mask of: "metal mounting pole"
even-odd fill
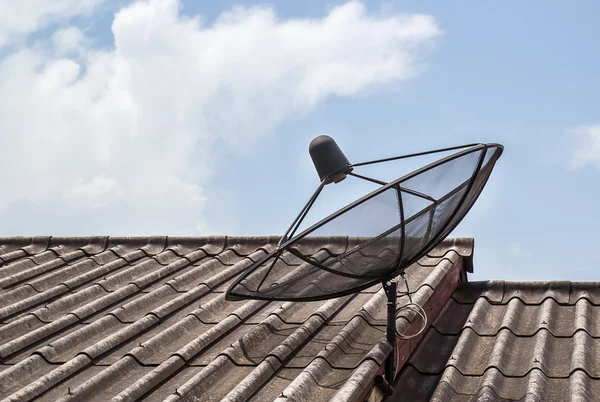
[[[396,315],[397,293],[397,282],[388,279],[383,285],[387,298],[387,327],[386,336],[387,342],[393,347],[385,362],[385,379],[393,392],[395,376],[396,333]]]

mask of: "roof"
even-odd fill
[[[544,282],[517,282],[490,281],[461,283],[446,304],[398,376],[396,387],[405,399],[396,400],[427,401],[478,401],[482,400],[555,401],[562,400],[583,401],[600,400],[600,283]]]
[[[41,400],[133,400],[144,397],[150,400],[279,400],[362,400],[371,392],[374,376],[382,371],[382,365],[391,348],[385,341],[385,297],[381,284],[342,298],[316,302],[226,301],[223,293],[230,283],[251,264],[273,249],[279,239],[274,237],[155,237],[133,238],[94,237],[82,238],[36,237],[32,238],[0,238],[0,400],[28,400],[39,396]],[[449,239],[406,270],[413,301],[424,307],[432,322],[436,317],[450,296],[472,267],[472,239]],[[314,253],[337,254],[349,241],[343,237],[330,237],[313,242]],[[421,336],[398,344],[399,369],[418,345]],[[397,330],[409,333],[421,324],[412,315],[400,314],[397,320]],[[404,282],[399,282],[399,293],[407,292]],[[408,303],[408,295],[402,295],[399,305]],[[456,336],[443,331],[442,338]]]

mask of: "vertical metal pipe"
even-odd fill
[[[393,389],[395,376],[396,334],[396,314],[397,292],[397,283],[394,281],[388,281],[384,283],[384,287],[387,297],[387,325],[386,338],[388,343],[392,346],[392,350],[386,359],[385,366],[385,379]]]

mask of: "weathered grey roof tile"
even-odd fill
[[[569,304],[570,288],[571,283],[567,281],[557,281],[555,282],[505,282],[504,289],[505,294],[503,302],[506,302],[512,298],[518,298],[526,304],[541,304],[545,299],[550,298],[554,299],[559,304]]]
[[[140,249],[120,249],[117,247],[111,247],[109,250],[114,253],[128,262],[132,263],[145,258],[148,255]]]
[[[4,283],[8,285],[12,283],[8,278],[16,274],[49,262],[57,258],[55,253],[49,252],[52,254],[51,258],[44,259],[45,261],[38,264],[30,257],[22,258],[17,261],[13,261],[2,264],[0,259],[0,279],[0,283]],[[60,265],[60,262],[57,263]]]
[[[77,261],[79,262],[55,269],[49,273],[44,275],[40,278],[28,281],[27,283],[36,289],[37,291],[42,292],[52,287],[62,283],[66,284],[68,281],[73,287],[77,286],[77,283],[71,280],[80,276],[99,267],[99,264],[91,259],[87,258]]]
[[[178,294],[176,290],[169,286],[162,286],[157,289],[149,293],[144,294],[132,301],[124,304],[110,313],[118,318],[122,322],[133,322],[145,315],[154,308],[162,305],[176,297]]]
[[[176,375],[170,374],[166,381],[156,386],[157,381],[151,379],[151,393],[146,396],[145,400],[152,402],[161,402],[174,393],[178,391],[176,390],[204,368],[199,366],[191,367],[185,366],[177,372]],[[142,392],[147,392],[144,388],[140,387]]]
[[[323,237],[313,236],[304,238],[299,242],[295,243],[293,247],[304,254],[316,254],[320,251],[326,251],[329,255],[333,254],[338,255],[352,248],[352,245],[349,245],[348,238],[344,237],[336,238],[333,242],[331,237]]]
[[[29,285],[24,285],[13,289],[9,290],[2,294],[0,298],[0,310],[20,301],[27,299],[35,295],[39,294],[39,292]],[[9,311],[14,311],[14,309],[10,309]]]
[[[23,317],[19,320],[4,325],[0,327],[0,344],[3,344],[41,327],[46,324],[35,315],[28,315]]]
[[[0,261],[3,263],[17,262],[17,260],[24,258],[25,258],[30,255],[25,251],[22,249],[19,249],[15,250],[9,251],[0,255]]]
[[[584,298],[588,300],[591,304],[596,305],[600,305],[600,282],[594,282],[578,283],[574,282],[576,283],[571,283],[571,291],[570,295],[569,304],[575,304],[579,299]]]
[[[44,358],[38,355],[33,355],[31,359],[23,360],[22,362],[12,365],[0,372],[0,395],[6,396],[14,394],[28,385],[37,379],[47,374],[55,368],[56,366],[46,362]]]
[[[237,316],[230,315],[220,323],[213,326],[207,331],[192,341],[176,352],[176,354],[182,357],[190,366],[207,366],[229,346],[248,332],[255,326],[243,325]]]
[[[34,263],[24,270],[19,264],[18,270],[10,275],[0,279],[0,287],[4,288],[13,285],[44,273],[46,272],[65,265],[65,260],[58,257],[48,262],[40,265],[37,265]],[[79,256],[83,255],[82,251]]]
[[[91,255],[91,257],[90,258],[101,266],[102,266],[116,260],[121,258],[121,257],[110,249],[108,249],[99,253]]]
[[[280,402],[297,401],[301,402],[305,401],[324,400],[330,400],[335,393],[337,389],[328,389],[321,386],[316,379],[327,370],[332,370],[332,368],[325,362],[321,360],[318,362],[319,368],[315,365],[300,372],[292,382],[284,389],[279,397],[275,401]],[[310,373],[309,370],[316,370]]]
[[[460,303],[471,304],[475,302],[480,297],[484,297],[492,303],[502,303],[504,295],[504,281],[498,281],[490,280],[492,281],[476,282],[460,283],[455,291],[452,295],[453,299]]]
[[[152,367],[145,367],[141,365],[133,358],[126,356],[111,366],[102,368],[91,366],[85,370],[77,374],[76,382],[73,383],[74,387],[63,394],[64,396],[58,401],[83,401],[81,400],[97,402],[109,400],[115,396],[138,378],[151,371]],[[96,374],[92,376],[81,375],[89,370],[93,370]]]
[[[348,369],[352,369],[357,367],[371,348],[371,342],[377,343],[381,339],[385,337],[385,326],[376,327],[371,325],[360,317],[356,318],[358,324],[357,329],[351,333],[344,333],[340,339],[333,339],[329,344],[334,344],[337,348],[333,348],[332,352],[325,355],[321,354],[326,361],[333,367],[339,367]]]
[[[160,264],[164,266],[168,265],[182,258],[182,257],[175,253],[173,250],[169,249],[165,249],[164,251],[160,253],[153,256],[151,257],[154,259]]]
[[[17,391],[8,398],[9,401],[28,400],[32,399],[42,394],[66,379],[76,373],[90,363],[90,360],[87,356],[81,355],[54,369],[43,376]]]
[[[102,367],[91,366],[70,377],[65,381],[53,387],[47,392],[36,399],[37,400],[45,402],[55,402],[69,396],[77,386],[83,382],[98,375],[102,371]],[[70,400],[76,399],[71,396]]]
[[[136,294],[140,290],[135,284],[129,284],[116,290],[108,293],[96,299],[89,300],[84,304],[78,300],[76,305],[72,306],[75,307],[70,313],[79,319],[84,320],[93,315],[101,311],[120,303],[125,299]],[[102,289],[106,290],[103,286]]]
[[[131,324],[126,325],[117,331],[79,352],[88,356],[94,359],[99,357],[122,343],[127,341],[134,337],[139,335],[146,330],[153,326],[158,324],[159,320],[155,315],[148,314]],[[93,323],[88,325],[95,325]]]
[[[215,236],[193,237],[181,237],[169,236],[166,240],[166,249],[171,249],[179,255],[181,256],[196,250],[203,249],[209,254],[212,255],[218,254],[224,250],[226,244],[226,240],[225,236]]]
[[[181,386],[164,401],[173,401],[182,400],[181,395],[185,395],[185,399],[189,400],[220,401],[245,378],[252,372],[253,367],[237,366],[229,360],[226,356],[220,355],[213,360],[210,365],[205,367],[197,374]]]
[[[344,400],[367,392],[390,350],[385,340],[385,296],[380,284],[353,295],[327,301],[301,303],[254,301],[226,301],[223,293],[235,278],[274,249],[279,239],[274,237],[219,237],[57,238],[33,238],[0,239],[0,313],[4,318],[0,333],[0,399],[83,400],[180,400],[272,400],[283,395],[294,400]],[[451,278],[456,281],[447,286],[456,286],[457,275],[447,272],[462,269],[462,255],[470,254],[452,242],[451,251],[438,250],[442,256],[430,255],[428,263],[407,268],[409,288],[416,303],[428,303],[438,286]],[[348,237],[305,240],[299,247],[314,252],[313,258],[324,259],[343,252],[350,246]],[[303,262],[288,252],[278,268],[279,278],[298,274]],[[399,284],[400,304],[409,302],[403,280]],[[592,331],[592,323],[579,318],[580,325]],[[593,371],[594,363],[584,359],[582,365]]]
[[[134,341],[137,345],[133,345],[128,349],[127,354],[134,356],[137,360],[146,365],[159,365],[177,352],[181,348],[196,338],[200,334],[205,332],[212,327],[208,324],[202,324],[195,316],[191,315],[181,320],[176,324],[169,327],[156,334],[151,338],[146,340],[139,338]]]
[[[264,321],[268,316],[277,312],[281,312],[283,306],[285,302],[277,301],[272,301],[274,302],[269,302],[263,307],[259,310],[246,318],[244,322],[247,324],[258,324]],[[298,309],[296,314],[292,315],[292,317],[287,316],[286,319],[291,320],[291,321],[287,323],[294,324],[294,323],[299,324],[305,321],[308,317],[314,310],[306,312],[304,312],[300,309]],[[227,301],[233,306],[241,305],[245,301],[235,301],[231,302]],[[216,293],[218,294],[224,298],[224,293]],[[219,319],[215,317],[215,319]]]
[[[21,250],[27,254],[30,255],[43,252],[48,248],[50,237],[46,236],[30,237],[21,237],[17,236],[15,237],[8,237],[4,238],[0,247],[0,257],[4,257],[5,254],[12,252]],[[8,262],[11,258],[3,258],[3,262]]]
[[[429,394],[432,401],[463,400],[529,400],[536,401],[559,400],[587,401],[600,399],[600,365],[597,357],[600,353],[599,324],[600,309],[593,301],[598,290],[596,283],[547,282],[496,282],[461,284],[446,304],[443,311],[404,367],[395,386],[410,389],[414,400],[429,400]],[[449,355],[446,351],[455,343]],[[439,381],[433,379],[440,375]]]
[[[68,314],[53,322],[42,326],[30,332],[28,332],[19,337],[0,345],[0,358],[3,359],[32,344],[38,342],[71,325],[72,325],[78,321],[77,317],[72,314]]]
[[[39,293],[33,293],[32,295],[0,309],[0,319],[7,321],[14,316],[18,316],[20,313],[24,314],[30,309],[60,295],[68,292],[69,288],[65,284],[60,284]]]
[[[242,259],[242,258],[239,253],[236,252],[232,249],[227,249],[227,250],[215,256],[214,255],[214,260],[218,261],[219,262],[224,266],[229,266],[233,265]],[[248,254],[249,255],[253,253]],[[246,256],[248,255],[243,255]]]
[[[188,380],[192,376],[198,373],[202,369],[199,367],[193,367],[189,368],[185,366],[185,361],[178,356],[172,356],[150,371],[145,374],[135,381],[129,381],[132,383],[112,398],[112,401],[135,401],[141,398],[158,384],[166,380],[176,372],[181,370],[188,371],[186,378]],[[153,392],[153,396],[159,396]],[[167,396],[168,395],[163,395],[163,399]],[[178,385],[182,384],[179,381]]]
[[[198,284],[205,282],[213,276],[224,269],[224,266],[219,260],[208,258],[203,260],[202,264],[192,267],[179,275],[174,276],[172,280],[168,282],[173,288],[180,292],[186,291],[194,287]]]
[[[105,250],[107,243],[107,236],[83,237],[64,237],[54,236],[50,238],[48,247],[59,250],[60,254],[71,252],[75,250],[82,250],[89,254],[95,254]]]
[[[301,373],[302,369],[290,368],[284,368],[276,373],[250,400],[255,402],[264,401],[272,401],[279,397],[284,389],[288,387],[291,382]]]
[[[98,264],[98,267],[80,273],[76,276],[70,278],[66,278],[61,282],[65,285],[70,289],[74,289],[82,285],[90,282],[104,276],[108,275],[121,269],[127,265],[127,261],[123,259],[119,258],[102,265]]]
[[[74,357],[80,351],[94,344],[115,332],[127,327],[114,316],[108,315],[94,323],[81,326],[79,329],[51,342],[47,345],[38,350],[38,353],[45,357],[48,361],[54,363],[65,362]]]
[[[32,256],[23,261],[23,262],[28,260],[33,262],[37,265],[41,265],[42,264],[50,261],[56,258],[57,256],[56,252],[52,251],[53,250],[48,250]]]

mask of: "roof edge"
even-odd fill
[[[458,237],[454,238],[446,238],[427,254],[430,257],[439,258],[443,257],[450,250],[454,251],[463,258],[463,269],[470,273],[474,272],[473,262],[474,246],[474,238],[462,237]]]
[[[53,246],[66,245],[75,248],[86,248],[103,249],[115,245],[135,245],[139,247],[144,245],[163,250],[174,244],[188,244],[196,242],[202,242],[208,244],[219,244],[223,248],[242,243],[250,243],[259,247],[272,242],[277,242],[281,237],[276,235],[252,236],[205,235],[205,236],[81,236],[0,236],[0,255],[3,244],[13,249],[23,249],[30,252],[35,250],[39,252]],[[428,253],[429,257],[441,258],[451,249],[463,258],[463,266],[465,271],[473,273],[474,238],[458,237],[456,238],[446,238]],[[348,237],[344,236],[335,236],[333,237],[320,237],[311,242],[322,242],[326,239],[339,241],[347,247]]]

